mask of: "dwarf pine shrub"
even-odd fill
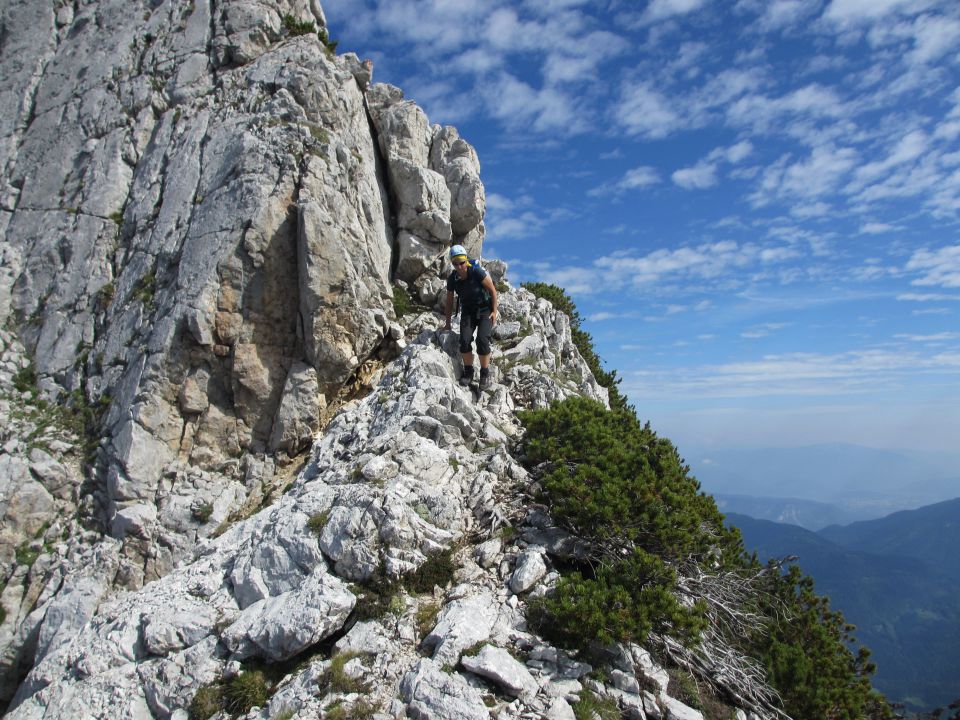
[[[871,687],[870,676],[874,671],[867,649],[856,646],[850,626],[813,589],[813,581],[794,566],[786,573],[776,566],[758,575],[759,563],[744,551],[738,530],[727,528],[711,496],[703,494],[673,445],[639,421],[631,408],[608,409],[596,401],[577,397],[519,415],[527,430],[523,448],[526,463],[538,478],[542,498],[557,521],[591,545],[590,561],[566,571],[550,594],[530,602],[530,624],[567,647],[589,648],[593,643],[645,642],[651,633],[675,637],[686,643],[695,642],[708,625],[708,606],[704,601],[681,603],[678,598],[678,574],[694,567],[761,578],[754,597],[736,610],[766,619],[757,631],[747,636],[725,637],[726,643],[758,661],[765,669],[768,682],[779,694],[783,709],[790,717],[827,717],[847,720],[892,717],[885,699]]]
[[[681,605],[675,593],[678,567],[718,555],[717,546],[723,546],[737,559],[742,552],[737,535],[726,528],[712,498],[702,494],[671,443],[640,423],[631,409],[608,409],[596,401],[576,397],[553,404],[550,408],[520,414],[527,431],[524,448],[527,463],[537,471],[545,500],[556,520],[592,545],[594,557],[590,566],[577,568],[562,577],[552,593],[534,604],[533,620],[566,644],[585,648],[594,642],[643,642],[652,631],[689,639],[695,637],[706,625],[703,605]]]

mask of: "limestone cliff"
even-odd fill
[[[272,697],[245,717],[318,717],[340,703],[391,718],[573,717],[569,704],[587,687],[617,702],[632,717],[698,717],[666,693],[666,677],[640,646],[616,648],[609,684],[585,677],[591,668],[528,631],[523,612],[527,597],[547,591],[556,578],[552,563],[571,542],[520,496],[530,478],[510,453],[520,428],[514,411],[578,393],[607,400],[572,342],[568,317],[503,279],[503,265],[489,267],[504,289],[495,347],[496,385],[478,400],[456,383],[459,359],[453,334],[437,334],[447,247],[456,241],[481,254],[485,200],[476,151],[452,128],[436,126],[396,88],[372,83],[370,62],[334,53],[316,0],[8,0],[0,11],[0,137],[2,262],[0,266],[0,560],[3,576],[0,634],[0,698],[13,718],[184,718],[205,692],[245,673],[250,660],[268,661],[280,676]],[[453,581],[397,595],[390,607],[371,613],[361,585],[420,574],[439,557],[452,563]],[[398,318],[393,300],[398,291],[420,304],[417,311]],[[329,680],[338,672],[366,690],[364,699]]]

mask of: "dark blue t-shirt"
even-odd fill
[[[469,311],[491,309],[492,305],[489,292],[482,285],[483,281],[488,275],[487,271],[475,261],[471,259],[466,277],[461,280],[456,270],[451,272],[447,282],[447,290],[456,292],[460,299],[462,306]]]

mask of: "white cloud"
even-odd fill
[[[833,196],[836,190],[856,164],[857,152],[851,148],[839,148],[829,145],[814,148],[808,157],[798,162],[791,162],[790,155],[785,155],[765,170],[759,188],[750,196],[755,207],[763,206],[778,198],[801,204],[826,196]]]
[[[915,47],[910,56],[910,60],[917,63],[931,63],[937,61],[949,52],[957,53],[960,42],[960,21],[939,16],[928,15],[917,19],[913,26]]]
[[[757,325],[745,331],[741,332],[740,336],[746,339],[758,339],[767,337],[776,331],[789,326],[789,323],[771,323]]]
[[[520,127],[529,126],[540,132],[557,132],[573,134],[585,129],[583,117],[576,109],[576,97],[552,88],[537,89],[509,73],[500,73],[496,79],[482,86],[483,98],[489,114],[503,122],[509,127]]]
[[[753,145],[748,141],[741,141],[725,150],[725,156],[728,162],[734,164],[738,163],[750,155],[754,149]]]
[[[664,138],[681,128],[682,120],[675,110],[672,101],[647,82],[625,86],[615,112],[615,118],[624,130],[630,134],[652,139]]]
[[[777,31],[791,27],[815,12],[819,5],[819,0],[769,0],[763,8],[763,13],[758,21],[761,31]]]
[[[896,231],[899,229],[897,226],[879,222],[867,222],[860,226],[860,234],[882,234]]]
[[[626,391],[633,397],[703,398],[708,397],[834,396],[844,394],[868,393],[901,385],[903,378],[923,374],[955,375],[960,372],[960,353],[940,353],[931,356],[919,352],[903,350],[880,350],[867,348],[834,354],[798,353],[765,356],[757,360],[747,360],[725,364],[690,367],[639,376],[628,375]]]
[[[908,272],[921,272],[923,276],[912,281],[912,285],[927,286],[933,285],[948,288],[960,288],[960,245],[946,246],[936,251],[916,250],[904,269]]]
[[[827,20],[843,23],[876,20],[900,8],[911,5],[915,0],[832,0],[824,15]]]
[[[922,302],[931,302],[956,301],[960,302],[960,295],[954,295],[939,293],[901,293],[895,297],[899,301]]]
[[[917,334],[896,334],[895,337],[899,339],[905,339],[912,342],[923,343],[931,343],[938,344],[949,341],[960,339],[960,333],[954,332],[942,332],[938,333],[925,335]]]
[[[651,286],[663,288],[671,283],[695,282],[698,293],[723,288],[726,292],[743,281],[738,272],[755,265],[778,263],[796,255],[788,252],[780,253],[776,251],[764,255],[764,248],[754,244],[739,244],[730,240],[676,248],[662,248],[640,256],[633,255],[633,250],[619,251],[593,260],[588,266],[564,267],[553,264],[543,264],[536,267],[536,279],[560,285],[572,293],[595,294],[621,291],[627,289],[646,291]],[[691,309],[702,312],[713,307],[710,299],[697,302]]]
[[[854,179],[847,188],[847,192],[854,193],[862,190],[865,186],[879,178],[892,169],[915,160],[923,154],[929,147],[929,140],[926,134],[921,130],[914,130],[908,132],[899,139],[886,158],[865,164],[858,168],[854,174]]]
[[[624,189],[635,189],[647,187],[661,182],[659,176],[655,168],[648,166],[641,166],[636,168],[629,170],[618,184],[618,186]]]
[[[657,22],[674,16],[686,14],[698,9],[706,4],[706,0],[651,0],[644,13],[643,20],[650,22]]]
[[[602,197],[608,195],[619,195],[627,191],[641,189],[655,185],[661,182],[658,172],[655,168],[648,166],[639,166],[628,171],[617,182],[605,183],[586,192],[588,196],[595,197]]]
[[[716,165],[701,161],[695,166],[678,170],[671,174],[671,178],[676,185],[686,189],[704,189],[715,186],[718,182],[716,174],[717,170]]]

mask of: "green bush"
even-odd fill
[[[591,399],[571,398],[543,410],[519,413],[527,431],[522,451],[541,488],[540,495],[557,521],[588,542],[592,554],[587,562],[567,570],[551,593],[530,603],[530,626],[569,646],[587,648],[594,642],[645,641],[651,630],[692,642],[709,621],[706,604],[683,605],[676,600],[677,574],[697,565],[699,571],[732,572],[755,584],[753,590],[727,609],[761,620],[760,628],[751,634],[714,626],[728,644],[758,661],[782,700],[782,710],[792,717],[842,720],[891,718],[892,712],[884,697],[871,687],[869,651],[855,644],[852,627],[814,591],[812,580],[795,567],[784,573],[775,565],[763,573],[755,558],[745,554],[738,530],[726,528],[712,498],[704,494],[671,443],[640,423],[634,410],[616,390],[616,373],[603,373],[573,301],[561,288],[537,282],[523,286],[570,316],[574,341],[600,383],[610,388],[611,411]],[[711,708],[708,714],[723,713],[727,706],[708,692],[695,691],[688,700]],[[578,718],[592,717],[595,711],[581,702],[574,708]]]
[[[155,308],[154,298],[156,291],[156,276],[155,272],[151,270],[140,279],[133,292],[133,298],[141,301],[146,308],[151,311]]]
[[[892,718],[893,714],[884,697],[872,688],[870,678],[876,668],[869,660],[869,649],[858,647],[852,634],[854,627],[846,623],[841,613],[830,609],[828,598],[816,595],[812,578],[804,575],[798,566],[792,565],[786,574],[772,565],[758,594],[759,610],[768,620],[760,631],[750,638],[748,647],[765,666],[769,680],[780,693],[784,709],[790,716],[800,718],[829,718],[839,720],[854,720],[860,718]]]
[[[205,502],[195,506],[191,510],[191,517],[198,522],[203,523],[207,522],[212,515],[215,506],[210,502]]]
[[[742,550],[737,533],[726,528],[712,498],[700,492],[700,487],[670,441],[659,437],[630,410],[607,410],[599,402],[578,397],[555,403],[549,409],[519,413],[527,432],[523,448],[530,466],[549,463],[540,473],[545,495],[556,518],[581,537],[610,548],[614,554],[637,547],[672,561],[694,560],[712,551],[718,543],[729,548],[734,556]]]
[[[361,699],[348,706],[342,702],[337,702],[326,708],[324,717],[328,720],[370,720],[376,715],[378,707],[373,702]]]
[[[676,567],[708,558],[731,556],[737,562],[742,552],[738,534],[723,527],[723,519],[711,497],[702,494],[670,441],[658,438],[648,425],[641,425],[630,409],[609,410],[594,400],[572,397],[543,410],[520,413],[527,431],[524,447],[527,464],[537,468],[544,498],[556,520],[590,543],[594,557],[591,565],[563,575],[552,593],[533,603],[533,622],[569,646],[587,647],[594,642],[643,642],[651,630],[691,640],[704,628],[705,608],[699,603],[687,608],[675,597]]]
[[[27,566],[32,566],[40,556],[40,551],[30,547],[30,540],[15,548],[15,556],[17,564]]]
[[[585,690],[579,694],[580,700],[572,705],[573,712],[577,720],[620,720],[621,715],[616,702],[613,698],[601,698],[589,690]]]

